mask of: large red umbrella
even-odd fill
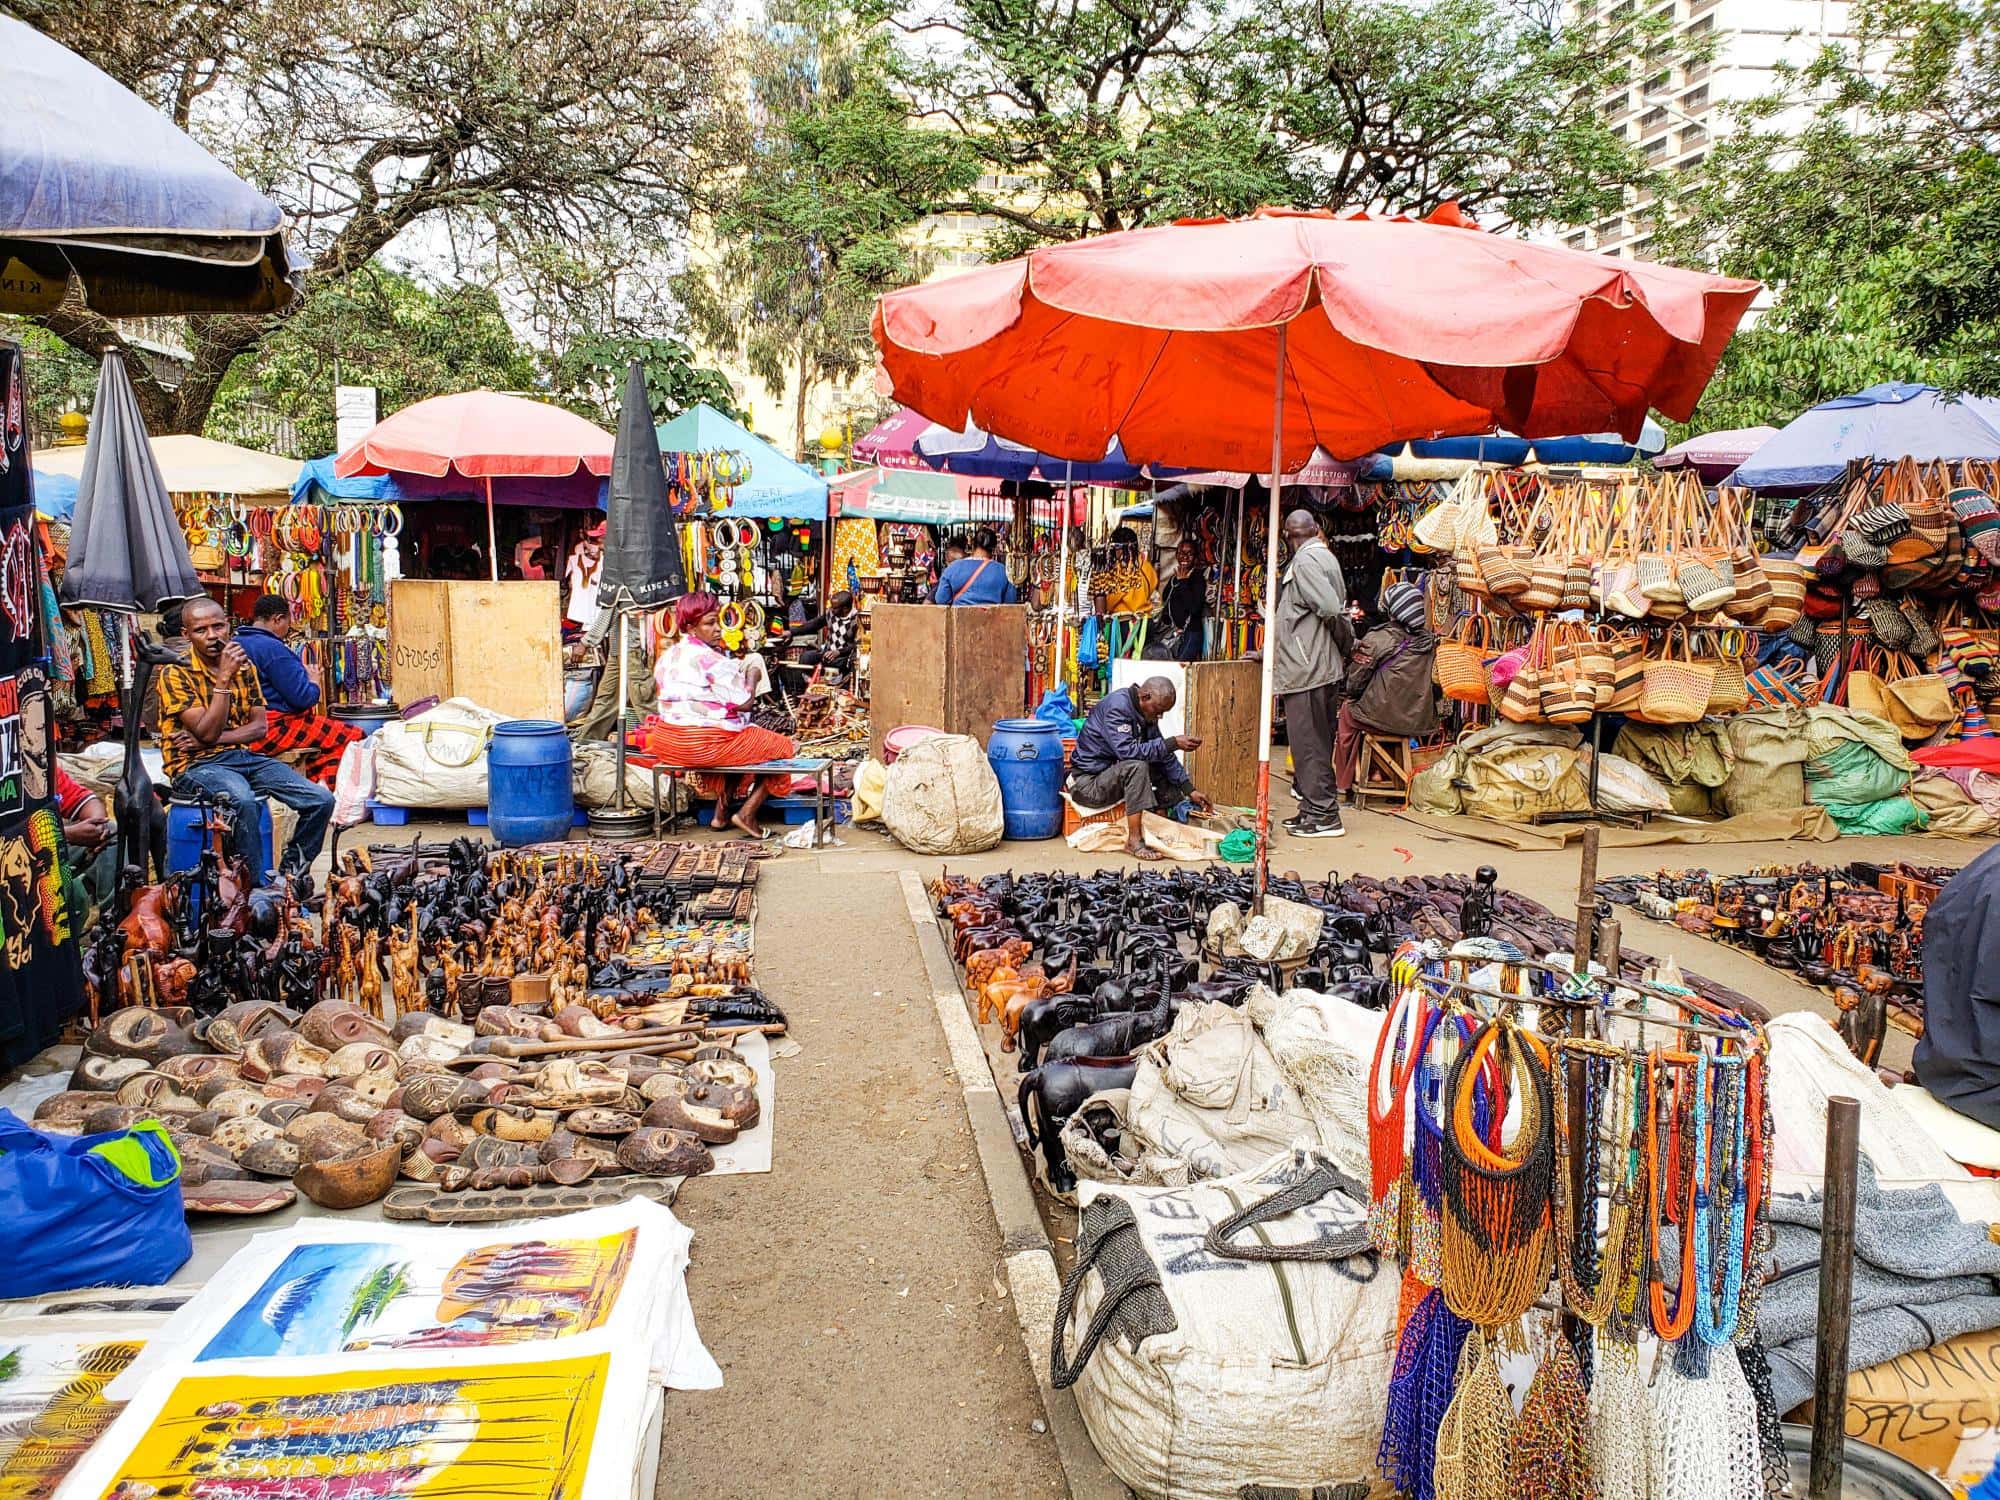
[[[1687,420],[1758,284],[1481,233],[1449,205],[1425,221],[1268,210],[1247,221],[1187,221],[1036,250],[1027,257],[883,296],[874,315],[874,335],[896,399],[954,429],[967,423],[1058,456],[1093,459],[1115,438],[1132,461],[1272,473],[1267,589],[1276,589],[1283,478],[1319,449],[1351,459],[1392,443],[1505,429],[1529,438],[1613,429],[1635,440],[1649,408]],[[1258,890],[1266,874],[1272,652],[1265,652],[1260,742]]]
[[[508,478],[558,479],[583,472],[600,477],[610,474],[614,445],[612,436],[582,417],[546,402],[489,391],[477,391],[436,397],[408,406],[375,425],[357,442],[335,458],[334,473],[339,478],[406,472],[441,479],[452,475],[483,482],[487,502],[490,563],[496,580],[498,562],[494,536],[493,480]]]

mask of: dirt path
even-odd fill
[[[760,891],[758,980],[786,1009],[803,1052],[778,1064],[776,1163],[773,1174],[690,1181],[676,1209],[695,1234],[689,1284],[702,1335],[724,1370],[724,1390],[669,1394],[657,1493],[661,1497],[928,1495],[1046,1496],[1064,1493],[1052,1440],[1032,1427],[1043,1416],[999,1270],[999,1236],[894,875],[822,870],[819,860],[792,855],[766,865]]]

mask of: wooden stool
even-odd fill
[[[1406,737],[1381,735],[1364,731],[1361,740],[1354,792],[1357,803],[1364,806],[1378,800],[1407,806],[1415,768],[1410,740]]]

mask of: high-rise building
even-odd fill
[[[1805,65],[1827,44],[1849,41],[1849,0],[1571,0],[1572,15],[1618,22],[1654,16],[1670,24],[1673,37],[1687,46],[1667,48],[1673,53],[1704,51],[1707,59],[1684,65],[1635,60],[1629,83],[1606,92],[1601,108],[1616,130],[1637,146],[1650,165],[1675,173],[1698,167],[1717,140],[1733,128],[1729,106],[1772,94],[1778,86],[1780,64]],[[1625,210],[1596,224],[1564,233],[1561,240],[1572,247],[1650,259],[1658,220],[1652,193],[1630,192]],[[1759,128],[1784,129],[1783,114]]]

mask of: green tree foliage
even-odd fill
[[[672,338],[599,335],[580,339],[551,364],[551,386],[571,409],[605,426],[616,429],[630,359],[640,359],[646,378],[649,401],[656,422],[663,422],[702,402],[739,420],[743,418],[728,380],[719,371],[696,364],[693,351],[684,342]]]
[[[1496,0],[1442,0],[1426,5],[1359,0],[1280,0],[1248,9],[1213,0],[1130,0],[1116,5],[1080,5],[1071,0],[943,0],[921,20],[886,8],[879,17],[906,35],[894,59],[922,118],[957,135],[986,168],[973,191],[942,207],[989,214],[1007,225],[998,249],[1209,214],[1242,214],[1268,203],[1422,213],[1455,199],[1472,212],[1521,224],[1584,222],[1620,206],[1624,189],[1645,179],[1644,163],[1601,117],[1595,104],[1629,74],[1633,55],[1670,56],[1660,21],[1557,23],[1553,11]]]
[[[1884,379],[1924,380],[1950,388],[2000,392],[2000,31],[2000,0],[1860,0],[1850,18],[1853,41],[1831,45],[1808,65],[1785,73],[1776,92],[1744,109],[1740,130],[1718,146],[1678,200],[1683,219],[1672,240],[1675,253],[1766,281],[1775,305],[1733,341],[1695,419],[1696,429],[1784,421],[1812,404]]]
[[[318,291],[290,318],[261,342],[254,356],[239,361],[222,387],[207,422],[210,435],[252,446],[270,446],[272,416],[288,420],[295,439],[296,458],[332,452],[336,439],[331,393],[338,384],[375,386],[382,415],[431,396],[475,389],[529,392],[540,383],[536,359],[516,338],[491,290],[469,284],[433,291],[407,275],[371,266]]]
[[[79,410],[87,413],[93,401],[97,376],[97,361],[78,352],[51,333],[23,318],[0,316],[0,337],[22,345],[28,394],[28,423],[35,446],[46,446],[56,436],[56,421],[66,411]]]
[[[193,363],[171,388],[128,360],[149,427],[158,432],[199,431],[234,365],[410,230],[422,229],[425,251],[479,282],[510,287],[557,348],[576,332],[647,331],[669,312],[656,262],[690,209],[690,184],[704,177],[719,95],[716,35],[706,8],[687,0],[409,0],[390,5],[321,0],[12,0],[22,16],[144,96],[282,202],[304,295],[292,312],[271,318],[191,317],[185,327]],[[123,341],[117,327],[71,303],[40,321],[76,348],[90,352]]]
[[[750,371],[775,394],[793,388],[792,446],[795,457],[805,452],[805,411],[814,386],[853,379],[870,360],[869,321],[876,296],[923,275],[927,261],[907,230],[933,203],[970,181],[976,170],[960,142],[946,133],[916,128],[891,86],[883,39],[852,26],[843,11],[774,3],[763,31],[745,41],[750,106],[741,134],[743,165],[719,191],[708,215],[706,241],[678,288],[696,327],[713,347],[743,357]]]

